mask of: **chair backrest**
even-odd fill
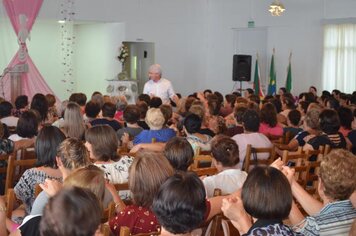
[[[298,166],[302,165],[303,162],[307,160],[308,155],[306,153],[302,152],[302,150],[300,147],[297,152],[292,152],[285,150],[283,152],[282,156],[282,160],[287,166],[289,162],[293,162],[294,164],[294,166]]]
[[[116,191],[120,191],[129,190],[129,187],[128,182],[124,182],[126,183],[119,183],[113,184],[115,187]]]
[[[7,170],[6,163],[7,163],[9,158],[11,154],[4,154],[0,155],[0,175],[3,175],[2,182],[4,183],[0,183],[2,185],[6,184],[5,183],[5,178]]]
[[[330,153],[332,148],[331,147],[330,145],[325,145],[324,151],[324,155],[326,155]]]
[[[21,160],[32,159],[36,159],[36,155],[33,144],[31,148],[23,148],[19,149],[21,150],[21,158],[20,158]]]
[[[192,167],[193,168],[207,167],[211,167],[212,165],[212,156],[210,155],[197,155],[195,156],[194,157]]]
[[[111,235],[111,231],[109,225],[107,224],[101,224],[101,229],[100,229],[102,236],[109,236]]]
[[[120,232],[119,236],[145,236],[160,235],[161,232],[160,231],[156,232],[147,233],[143,233],[132,235],[130,232],[130,228],[126,226],[121,226],[120,231]]]
[[[249,172],[250,166],[253,165],[257,166],[258,165],[270,165],[274,160],[276,155],[275,148],[274,146],[273,146],[269,148],[256,148],[251,146],[253,145],[249,144],[248,143],[246,150],[246,154],[244,162],[243,169],[247,172]],[[257,156],[258,153],[268,153],[269,155],[268,159],[258,159]]]
[[[190,170],[194,172],[199,176],[209,176],[214,175],[218,173],[218,171],[216,167],[208,167],[204,168],[193,168]]]
[[[110,202],[107,208],[103,210],[102,218],[101,219],[102,223],[104,223],[108,221],[110,219],[114,217],[115,213],[115,204],[112,200],[112,202]]]
[[[214,175],[218,172],[216,168],[212,164],[212,157],[211,155],[201,154],[202,155],[198,155],[194,156],[193,163],[190,167],[190,170],[194,172],[199,176],[210,175]]]
[[[6,201],[7,213],[6,211],[7,218],[11,219],[13,208],[14,210],[15,200],[16,202],[16,197],[14,191],[15,190],[11,188],[10,190],[9,188],[6,194]]]
[[[238,231],[232,224],[230,220],[225,217],[222,213],[215,215],[209,222],[207,227],[203,230],[203,235],[208,236],[229,236],[231,235],[238,236],[240,235]],[[221,189],[215,187],[214,192],[214,197],[223,195]]]
[[[314,162],[309,162],[307,163],[306,178],[305,180],[307,184],[305,187],[305,189],[309,194],[314,195],[318,193],[317,191],[319,178],[318,178],[321,161],[312,161]]]
[[[36,184],[35,186],[35,190],[34,194],[35,198],[43,191],[39,184]]]
[[[36,163],[36,159],[19,160],[15,160],[16,157],[13,155],[11,155],[8,160],[7,172],[6,175],[5,194],[6,194],[8,189],[13,187],[15,183],[22,175],[25,170],[30,168],[34,167],[35,163]],[[16,167],[19,167],[19,169],[18,171]],[[20,170],[20,166],[22,171],[21,172]]]
[[[308,159],[311,161],[314,161],[319,160],[323,157],[324,153],[324,151],[325,147],[322,145],[320,145],[318,150],[308,150],[304,152],[308,155]]]

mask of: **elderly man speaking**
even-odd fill
[[[144,84],[143,94],[147,94],[151,97],[159,97],[161,98],[163,103],[165,104],[169,104],[171,99],[176,103],[178,102],[178,98],[175,93],[173,89],[173,87],[170,81],[166,79],[161,77],[162,75],[162,70],[160,65],[159,64],[155,64],[150,66],[148,74],[150,80]]]

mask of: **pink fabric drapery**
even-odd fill
[[[26,41],[44,0],[3,0],[3,4],[10,19],[12,25],[18,37],[19,49],[8,66],[8,68],[12,68],[16,65],[21,64],[27,64],[29,69],[27,73],[23,73],[21,78],[22,86],[22,93],[32,98],[34,94],[39,93],[47,94],[49,93],[53,94],[53,93],[36,67],[27,52]],[[10,75],[8,74],[3,79],[3,87],[6,101],[11,99],[11,86]]]

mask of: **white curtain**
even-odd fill
[[[323,89],[330,91],[334,89],[337,89],[343,92],[350,93],[356,90],[356,24],[337,24],[333,25],[324,25],[324,47],[323,70],[322,77],[323,85]]]

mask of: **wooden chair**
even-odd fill
[[[110,202],[107,208],[103,210],[102,219],[101,218],[102,223],[104,223],[108,221],[110,219],[114,217],[115,213],[115,204],[112,200],[112,202]]]
[[[2,183],[0,183],[0,185],[4,186],[5,184],[5,180],[7,169],[7,167],[6,167],[9,157],[12,154],[3,154],[1,155],[0,156],[0,175],[2,175]]]
[[[21,158],[20,158],[21,160],[32,159],[37,159],[36,154],[34,149],[34,145],[31,146],[33,147],[26,148],[22,148],[20,149],[21,153]]]
[[[212,156],[208,154],[210,154],[210,152],[205,152],[205,154],[200,154],[200,150],[196,150],[198,154],[194,157],[193,162],[189,169],[194,172],[199,176],[209,175],[213,175],[217,174],[217,170],[216,167],[212,166]]]
[[[6,214],[7,218],[11,219],[12,213],[13,210],[16,202],[16,197],[14,191],[14,189],[10,188],[12,189],[8,189],[8,190],[5,196],[6,196],[6,206],[7,210]]]
[[[246,157],[245,157],[243,169],[247,172],[249,172],[250,166],[253,165],[257,166],[258,165],[270,165],[274,160],[276,156],[275,149],[274,145],[270,148],[255,148],[250,144],[247,145],[246,153]],[[257,156],[258,153],[268,153],[269,155],[268,159],[258,159]],[[250,158],[254,156],[257,158]]]
[[[308,162],[307,165],[306,175],[305,182],[305,189],[309,194],[314,195],[318,194],[318,192],[317,191],[319,178],[318,178],[321,161],[315,161],[311,162]]]
[[[223,213],[222,213],[215,215],[208,223],[208,224],[207,228],[205,228],[202,235],[209,236],[224,236],[231,235],[238,236],[240,235],[237,229],[231,224],[230,220],[223,215]],[[223,194],[222,193],[221,189],[217,188],[215,189],[214,190],[214,197],[216,196],[220,196]]]
[[[284,150],[282,156],[282,160],[287,166],[289,162],[293,162],[294,164],[294,166],[300,166],[303,162],[303,161],[307,160],[308,155],[306,153],[302,152],[302,148],[300,146],[296,152],[289,152],[291,151]]]
[[[326,155],[330,153],[331,152],[331,148],[330,145],[325,145],[324,151],[324,155]]]
[[[148,233],[143,233],[132,235],[130,232],[130,231],[129,227],[123,226],[120,229],[120,234],[118,235],[123,236],[147,236],[160,235],[161,232],[160,231],[156,232]]]
[[[212,164],[212,156],[210,155],[196,155],[193,160],[192,168],[196,169],[202,167],[202,166],[206,167],[210,167]]]
[[[322,145],[320,145],[318,150],[308,150],[304,152],[308,155],[308,156],[309,161],[311,157],[315,156],[315,160],[320,160],[324,154],[325,147]]]
[[[116,190],[118,191],[122,191],[129,190],[129,187],[128,182],[124,182],[126,183],[122,183],[112,184],[114,185]]]
[[[13,187],[16,181],[18,181],[22,175],[25,170],[30,168],[34,167],[35,163],[36,163],[36,159],[19,160],[15,160],[15,156],[11,155],[8,160],[7,172],[6,175],[5,194],[6,194],[8,189]],[[17,173],[17,167],[23,167],[20,169],[24,171],[18,171]]]
[[[35,198],[43,191],[39,184],[36,184],[35,186],[35,190],[34,194]]]
[[[194,168],[190,170],[194,172],[199,176],[209,176],[214,175],[218,173],[218,169],[217,171],[216,167],[208,167],[204,168]]]
[[[111,235],[111,231],[109,225],[107,224],[101,224],[100,229],[102,236],[109,236]]]

